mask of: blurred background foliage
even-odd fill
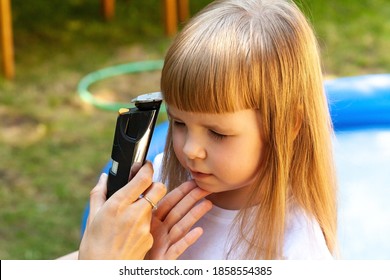
[[[16,76],[14,80],[5,80],[1,75],[0,83],[0,259],[52,259],[77,249],[79,245],[81,216],[91,190],[101,169],[110,157],[112,140],[116,117],[116,112],[98,110],[81,101],[77,93],[77,86],[80,79],[90,72],[113,65],[138,61],[162,59],[171,39],[164,35],[162,3],[156,0],[117,0],[115,18],[107,23],[102,19],[99,2],[95,0],[36,0],[32,2],[21,0],[12,0],[12,12],[14,29]],[[321,49],[325,76],[330,77],[359,75],[373,73],[385,73],[390,71],[390,4],[388,0],[317,0],[307,1],[299,0],[299,5],[311,21],[317,33]],[[93,92],[97,97],[108,100],[128,101],[133,95],[159,90],[159,70],[153,72],[119,76],[93,85]],[[207,0],[191,0],[190,5],[192,15],[211,1]]]

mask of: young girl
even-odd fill
[[[213,208],[195,224],[194,228],[202,228],[203,234],[197,242],[182,254],[181,259],[329,259],[335,254],[336,240],[336,184],[331,145],[332,130],[323,83],[317,43],[311,27],[296,5],[291,2],[282,0],[228,0],[213,2],[190,21],[173,43],[166,56],[162,73],[161,88],[167,105],[170,122],[167,143],[162,161],[156,160],[155,173],[162,167],[162,179],[171,190],[191,178],[198,187],[210,193],[206,199],[213,203]],[[172,227],[183,217],[177,217],[173,223],[166,218],[170,209],[180,203],[178,198],[177,204],[161,202],[155,214],[152,230],[154,244],[148,256],[152,258],[164,257],[160,254],[161,248],[175,242],[176,238],[170,237]]]

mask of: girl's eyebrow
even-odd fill
[[[168,117],[171,118],[180,120],[182,118],[176,117],[178,116],[174,114],[169,110],[168,106],[166,109]]]
[[[211,130],[216,131],[224,132],[226,134],[231,134],[235,133],[231,130],[231,127],[227,128],[228,127],[224,127],[217,123],[212,123],[214,124],[203,124],[203,126]],[[171,112],[168,107],[166,110],[169,117],[175,119],[180,120],[180,118],[171,113]]]

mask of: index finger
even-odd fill
[[[125,202],[127,204],[131,203],[137,200],[140,196],[143,193],[152,185],[153,169],[151,162],[146,162],[140,169],[134,177],[122,188],[112,195],[114,199]]]
[[[198,188],[195,182],[191,180],[184,183],[170,192],[160,201],[160,205],[155,214],[158,219],[163,220],[167,217],[171,210],[185,198],[189,194],[195,189]],[[192,205],[201,198],[208,196],[209,192],[202,190],[198,192],[200,194],[188,205],[190,206]]]

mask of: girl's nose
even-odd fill
[[[198,139],[198,142],[195,138],[188,135],[187,136],[187,137],[183,147],[183,152],[187,157],[189,159],[202,159],[206,158],[206,151],[204,147]]]

